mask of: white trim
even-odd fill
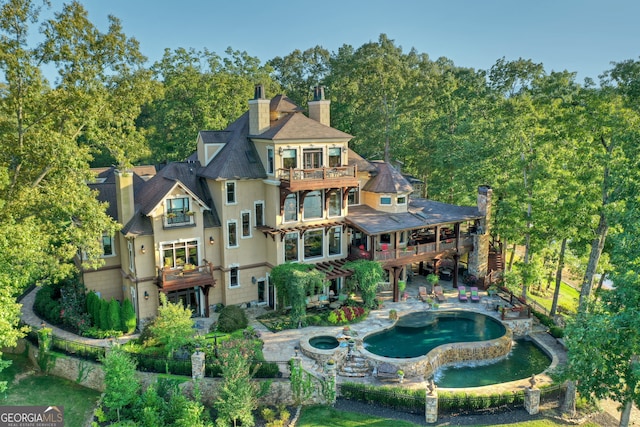
[[[225,205],[229,206],[230,205],[237,205],[238,203],[238,190],[237,181],[233,180],[230,181],[226,181],[225,180],[223,190],[224,188],[224,197]],[[228,187],[229,183],[233,185],[233,196],[234,200],[231,202],[228,201]]]
[[[229,277],[228,286],[229,289],[236,289],[240,287],[240,275],[239,264],[235,263],[229,265],[229,271],[228,273]],[[237,278],[237,284],[232,286],[231,281],[231,271],[235,269],[237,274],[236,276]]]
[[[254,215],[254,220],[253,224],[258,227],[258,218],[256,212],[256,206],[260,204],[262,205],[262,213],[261,224],[264,225],[265,223],[265,204],[264,200],[258,200],[254,201],[254,211],[253,209]]]
[[[248,239],[252,237],[253,222],[252,221],[252,214],[251,210],[242,210],[240,213],[240,227],[241,231],[240,236],[241,239]],[[243,217],[244,213],[249,215],[248,224],[248,230],[249,234],[245,236],[244,233],[244,221]]]
[[[324,230],[323,228],[312,229],[306,230],[304,235],[302,239],[302,253],[301,253],[303,261],[322,259],[325,255],[325,248],[326,242]],[[313,232],[317,232],[318,230],[322,239],[322,243],[321,247],[322,249],[321,254],[317,256],[307,257],[304,255],[305,249],[305,240],[308,235]]]
[[[239,247],[239,239],[240,241],[238,234],[238,221],[235,219],[230,219],[226,221],[226,225],[225,232],[226,240],[225,244],[226,248],[230,249]],[[231,223],[235,224],[236,238],[236,245],[232,246],[230,245],[229,226]]]

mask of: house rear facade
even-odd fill
[[[159,170],[146,166],[123,171],[112,168],[96,169],[96,180],[88,185],[97,190],[100,200],[110,203],[108,213],[123,226],[115,236],[103,236],[104,266],[95,270],[81,270],[85,285],[107,299],[132,299],[140,324],[155,316],[161,291],[171,300],[190,307],[196,316],[208,316],[216,304],[255,304],[276,307],[276,291],[269,278],[272,267],[287,262],[311,263],[326,276],[325,292],[339,294],[351,272],[343,266],[347,261],[361,258],[380,261],[388,275],[387,280],[397,298],[397,283],[413,273],[424,274],[448,269],[455,284],[462,266],[479,279],[487,274],[491,188],[479,187],[477,206],[455,206],[415,197],[410,181],[390,164],[379,161],[368,161],[347,147],[352,136],[330,126],[330,101],[325,99],[323,88],[317,87],[306,113],[283,94],[267,100],[262,85],[256,85],[254,98],[248,102],[248,111],[224,130],[198,132],[196,152],[183,162],[171,162]]]

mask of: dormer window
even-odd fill
[[[397,199],[397,205],[406,205],[407,200],[406,197],[407,196],[398,196]]]
[[[190,202],[188,197],[179,197],[177,198],[167,199],[166,204],[166,221],[168,225],[179,225],[190,224],[193,219],[193,214],[190,208]]]
[[[380,199],[380,205],[385,206],[390,206],[392,203],[391,197],[387,196],[381,196]]]

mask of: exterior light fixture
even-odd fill
[[[143,244],[140,248],[140,252],[143,254],[147,253],[146,252],[146,249],[144,245]]]
[[[281,146],[279,149],[279,154],[282,155],[284,150]]]
[[[144,293],[144,299],[147,300],[149,299],[149,294],[146,290]]]
[[[209,244],[212,245],[216,242],[215,241],[213,237],[214,236],[210,236],[209,240]]]
[[[343,153],[347,153],[348,152],[348,148],[349,147],[346,146],[342,147],[342,151]]]
[[[252,276],[251,280],[252,284],[256,284],[257,282],[257,278],[254,276]]]

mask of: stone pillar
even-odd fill
[[[487,186],[480,186],[478,189],[477,206],[479,212],[485,216],[479,223],[476,233],[473,237],[474,250],[469,253],[468,258],[468,273],[479,278],[484,278],[487,274],[490,237],[491,212],[492,194],[492,189]]]
[[[532,387],[525,388],[525,395],[524,404],[525,410],[531,415],[536,415],[539,411],[540,399],[541,393],[540,389]]]
[[[192,377],[195,381],[195,379],[203,379],[205,375],[205,353],[198,350],[191,355],[192,369]]]
[[[437,389],[433,379],[430,379],[427,383],[426,389],[425,412],[425,421],[428,423],[436,423],[438,415],[438,400]]]

